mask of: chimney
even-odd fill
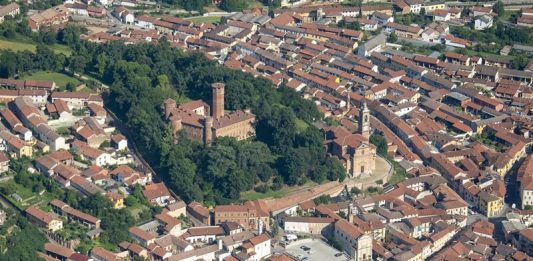
[[[206,116],[204,122],[204,134],[203,132],[204,140],[204,144],[209,144],[212,140],[212,136],[213,118],[210,116]]]
[[[212,98],[211,111],[211,115],[214,119],[218,119],[224,116],[224,91],[225,85],[222,83],[214,83],[210,86],[212,86]]]

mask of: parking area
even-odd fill
[[[343,254],[338,256],[334,256],[340,252],[320,240],[316,239],[314,240],[306,239],[295,242],[291,244],[286,247],[286,252],[300,260],[317,261],[324,261],[328,260],[337,261],[341,261],[350,260]]]

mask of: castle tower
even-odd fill
[[[212,136],[213,130],[212,132],[213,122],[213,117],[209,116],[206,116],[204,122],[204,127],[203,132],[204,144],[207,144],[211,142],[212,140]]]
[[[367,106],[366,100],[365,102],[364,100],[363,105],[364,106],[360,109],[359,116],[359,134],[368,139],[370,138],[370,112]]]
[[[212,98],[211,111],[211,115],[214,119],[218,119],[224,116],[224,91],[225,85],[222,83],[214,83],[210,86],[212,86]]]
[[[168,119],[173,109],[174,110],[177,106],[177,105],[176,101],[170,98],[169,98],[164,101],[165,117],[167,119]]]

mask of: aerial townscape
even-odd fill
[[[533,2],[529,0],[465,1],[409,0],[0,0],[0,261],[308,261],[533,260]]]

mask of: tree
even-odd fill
[[[397,35],[394,32],[389,35],[387,41],[388,39],[388,42],[392,43],[396,43],[398,39]]]
[[[502,1],[498,0],[493,6],[493,10],[498,16],[499,17],[503,16],[505,12],[504,7],[504,5]]]
[[[523,56],[515,56],[511,61],[511,68],[519,70],[523,70],[527,65],[529,63],[529,59],[527,57]]]
[[[246,0],[222,0],[220,7],[222,9],[229,12],[234,12],[241,11],[247,7],[247,3]]]
[[[388,145],[387,140],[381,135],[376,134],[372,134],[370,138],[370,143],[376,145],[377,149],[376,149],[378,154],[383,155],[387,155]]]
[[[71,56],[68,61],[68,65],[72,72],[79,73],[80,73],[84,72],[85,66],[86,68],[87,61],[85,57],[80,55],[74,55],[76,56]]]
[[[80,39],[81,29],[77,26],[71,24],[67,24],[67,25],[64,29],[59,32],[57,36],[59,41],[64,44],[71,46],[72,46],[80,41]]]
[[[209,3],[212,1],[204,0],[177,0],[178,4],[188,11],[196,11],[203,12],[203,8]],[[172,0],[165,0],[165,2],[172,4],[176,1]]]

